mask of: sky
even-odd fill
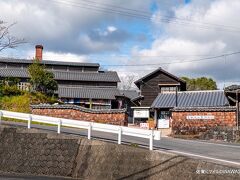
[[[10,24],[16,23],[10,30],[11,35],[21,38],[24,38],[27,43],[19,46],[15,49],[0,51],[0,57],[6,57],[30,59],[34,57],[36,43],[44,46],[43,59],[48,60],[83,62],[95,62],[100,63],[102,70],[113,70],[118,72],[119,76],[123,79],[127,76],[133,76],[137,79],[151,72],[160,67],[179,77],[184,76],[192,78],[204,76],[212,78],[217,82],[219,89],[232,84],[240,84],[240,65],[239,61],[240,41],[240,23],[239,19],[240,15],[240,0],[145,0],[143,1],[137,0],[43,0],[39,1],[25,0],[0,0],[0,20]]]

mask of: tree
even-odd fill
[[[121,81],[120,88],[124,90],[129,90],[134,88],[134,84],[133,84],[136,79],[136,76],[134,75],[125,75],[127,76],[122,76],[120,77]]]
[[[186,81],[187,85],[187,90],[217,90],[217,85],[215,81],[211,78],[204,77],[194,78],[182,77],[182,79]]]
[[[14,36],[10,35],[9,29],[17,23],[10,24],[10,25],[2,21],[0,21],[0,51],[1,51],[8,48],[15,48],[20,44],[24,43],[26,42],[22,39],[17,38]]]
[[[32,90],[36,92],[40,92],[47,95],[53,95],[55,90],[58,88],[57,83],[54,79],[54,75],[53,73],[46,70],[44,66],[39,63],[38,61],[34,60],[34,63],[29,66],[28,68],[28,72],[30,76],[30,83],[32,86]]]

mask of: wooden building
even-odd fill
[[[141,126],[141,123],[146,123],[146,122],[149,118],[156,119],[156,112],[154,115],[154,111],[150,108],[152,104],[159,94],[167,93],[172,92],[176,94],[177,94],[178,91],[185,91],[186,89],[186,82],[172,74],[166,71],[161,68],[159,68],[154,71],[141,78],[135,82],[136,86],[140,89],[140,94],[137,99],[136,97],[134,101],[138,100],[140,105],[139,107],[132,107],[134,110],[134,115],[133,119],[137,119],[135,120],[137,121],[133,120],[133,123],[140,124]],[[177,100],[176,98],[176,102],[177,104]]]
[[[159,93],[172,92],[181,91],[185,91],[186,89],[186,82],[161,68],[158,68],[158,69],[149,74],[148,74],[135,82],[136,86],[140,89],[141,94],[140,101],[141,106],[146,107],[150,107],[153,102],[158,95]]]
[[[118,76],[117,72],[111,71],[103,71],[99,70],[100,66],[98,63],[84,63],[72,62],[52,61],[42,60],[42,56],[43,46],[37,44],[36,49],[36,56],[35,58],[51,72],[54,74],[54,78],[58,84],[58,90],[56,93],[60,100],[67,104],[74,104],[82,106],[87,108],[100,109],[119,109],[123,107],[122,100],[123,96],[117,87],[120,80]],[[0,78],[3,79],[9,77],[14,77],[20,79],[19,88],[23,90],[29,88],[29,76],[27,68],[34,61],[25,59],[1,58],[0,61]]]

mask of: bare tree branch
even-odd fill
[[[128,75],[124,76],[121,76],[120,79],[121,79],[120,88],[124,90],[129,90],[134,88],[134,81],[135,81],[137,77],[134,75]]]
[[[26,43],[24,39],[20,39],[14,36],[10,35],[9,29],[17,23],[13,23],[9,25],[6,23],[2,21],[0,21],[0,52],[4,50],[4,49],[11,48],[15,48],[19,45],[25,43]]]

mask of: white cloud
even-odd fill
[[[192,60],[200,59],[207,56],[198,56],[201,55],[206,55],[213,56],[223,54],[240,50],[240,36],[238,35],[240,31],[240,23],[237,19],[240,15],[240,1],[236,0],[229,1],[225,0],[212,1],[207,3],[202,3],[198,0],[194,0],[189,4],[182,6],[173,8],[173,13],[175,17],[169,23],[162,23],[162,12],[158,12],[154,14],[152,20],[155,25],[155,28],[164,31],[164,36],[162,33],[157,35],[150,48],[140,49],[136,48],[132,51],[134,55],[145,56],[151,56],[148,58],[141,58],[141,63],[145,63],[149,62],[154,63],[159,63]],[[239,54],[227,57],[226,63],[223,58],[187,63],[175,63],[163,66],[169,71],[180,76],[190,76],[194,77],[199,76],[208,76],[216,79],[221,87],[225,81],[226,84],[236,80],[240,75]],[[165,57],[163,56],[173,56],[171,57]]]
[[[75,0],[67,1],[43,0],[39,1],[19,0],[5,0],[7,1],[0,0],[1,14],[0,20],[1,19],[10,23],[17,22],[11,32],[18,37],[22,37],[26,39],[26,41],[32,44],[47,44],[50,51],[61,51],[82,54],[94,53],[95,49],[103,51],[112,50],[111,41],[105,42],[103,46],[101,39],[93,41],[83,41],[91,44],[84,44],[78,39],[83,35],[87,36],[89,32],[97,28],[102,29],[105,24],[107,35],[115,33],[118,29],[113,25],[118,20],[119,16],[113,13],[108,13],[108,11],[103,9],[104,8],[108,8],[112,6],[120,7],[124,7],[121,1],[101,0],[103,1],[94,3]],[[128,1],[128,7],[135,9],[140,8],[145,9],[150,2],[142,2],[137,0]],[[98,46],[102,45],[100,48],[95,48],[95,42]],[[92,6],[98,6],[102,8],[91,8]],[[122,16],[123,21],[128,17]],[[120,40],[119,46],[124,42]]]
[[[108,26],[107,28],[108,32],[113,32],[117,30],[117,28],[113,26]]]
[[[55,52],[47,51],[43,51],[43,59],[46,60],[58,61],[77,62],[89,62],[89,60],[88,56],[80,55],[69,53]],[[29,51],[26,58],[31,59],[33,59],[35,56],[35,52],[33,51]]]

